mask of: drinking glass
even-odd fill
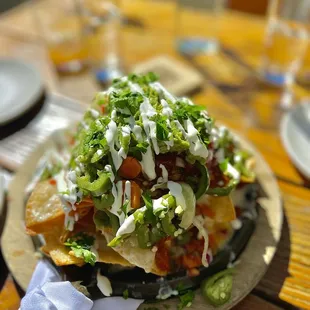
[[[80,9],[78,1],[74,0],[45,0],[43,1],[34,1],[35,5],[35,9],[34,12],[37,25],[42,32],[42,37],[46,44],[49,55],[57,70],[61,73],[78,72],[87,66],[87,48],[83,36],[83,25],[80,18]]]
[[[307,22],[309,21],[310,4],[310,0],[271,0],[269,4],[269,17],[266,31],[264,52],[260,69],[259,70],[260,75],[263,80],[275,86],[284,87],[287,91],[293,83],[295,79],[296,73],[299,69],[307,48],[308,42]]]
[[[218,34],[223,13],[226,6],[226,0],[178,0],[178,5],[176,17],[176,28],[177,46],[180,51],[184,53],[193,55],[198,54],[212,54],[217,52],[219,45]]]
[[[119,55],[120,45],[120,38],[121,16],[120,12],[117,6],[110,1],[102,0],[80,0],[81,12],[84,28],[84,35],[88,51],[88,55],[89,63],[96,76],[97,80],[102,83],[106,83],[122,75],[121,64]]]

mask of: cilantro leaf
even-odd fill
[[[90,264],[94,266],[96,261],[96,257],[95,253],[91,252],[90,248],[94,243],[95,238],[94,237],[81,232],[77,234],[71,238],[68,238],[64,245],[71,248],[71,249],[74,253],[75,256],[79,258],[83,258],[85,262]]]
[[[167,141],[168,139],[169,132],[168,127],[166,121],[166,119],[162,117],[158,117],[156,121],[156,136],[158,140],[163,141]]]
[[[154,210],[153,209],[152,204],[153,206],[153,204],[151,196],[149,192],[145,191],[142,195],[143,200],[147,208],[148,209]]]
[[[228,168],[229,160],[227,157],[223,162],[219,163],[219,166],[222,172],[224,173],[226,172]]]
[[[125,215],[126,217],[127,215],[127,209],[129,204],[129,200],[127,200],[121,207],[122,210]]]
[[[195,292],[191,290],[188,290],[185,294],[179,295],[180,302],[179,303],[177,307],[178,310],[181,310],[185,308],[185,307],[189,307],[191,306],[195,296]]]
[[[145,75],[129,74],[128,76],[128,80],[134,83],[137,83],[141,85],[146,84],[148,84],[154,82],[158,80],[158,76],[154,73],[152,72],[150,72]]]

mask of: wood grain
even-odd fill
[[[280,141],[277,124],[273,120],[279,120],[282,112],[277,109],[278,100],[280,95],[279,91],[261,85],[257,80],[256,74],[263,50],[265,19],[241,13],[228,11],[224,16],[219,37],[224,48],[222,52],[212,57],[198,57],[192,61],[205,73],[206,82],[202,92],[194,96],[194,101],[207,107],[211,115],[240,133],[256,146],[279,179],[279,186],[282,192],[287,221],[284,227],[280,244],[271,267],[253,293],[260,296],[250,295],[234,309],[279,309],[289,304],[306,309],[310,309],[310,244],[309,240],[310,228],[310,189],[303,187],[305,183],[303,178],[292,164]],[[58,77],[47,57],[45,48],[38,39],[40,35],[40,31],[33,22],[33,8],[25,5],[0,17],[0,56],[14,56],[34,63],[40,71],[50,89],[82,101],[87,102],[99,88],[89,71],[77,77]],[[161,54],[167,54],[181,61],[189,61],[176,53],[174,46],[174,8],[170,1],[157,3],[156,11],[150,1],[134,0],[122,0],[122,6],[127,16],[137,18],[143,23],[144,28],[125,27],[122,31],[122,59],[127,69],[142,60]],[[296,100],[309,95],[309,90],[295,84],[294,89]],[[3,292],[12,291],[15,297],[13,282],[8,280],[0,296],[4,297]],[[196,23],[195,16],[188,15],[189,27]],[[275,306],[263,298],[274,302],[279,306]],[[153,14],[145,14],[146,11]]]
[[[20,298],[17,292],[15,285],[11,276],[9,276],[6,281],[4,286],[0,293],[0,310],[17,310],[19,307],[20,302]]]

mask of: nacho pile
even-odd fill
[[[107,91],[98,93],[75,132],[69,160],[48,165],[30,197],[26,207],[26,230],[30,235],[43,234],[46,243],[42,249],[59,266],[72,264],[79,265],[101,262],[129,267],[139,267],[148,272],[163,276],[182,270],[187,270],[189,274],[196,275],[200,266],[208,267],[214,256],[229,239],[234,231],[232,223],[236,220],[236,210],[230,195],[240,183],[255,181],[252,155],[244,150],[225,127],[217,127],[213,119],[202,107],[195,105],[187,98],[176,98],[161,85],[153,73],[145,76],[131,75],[115,80]]]

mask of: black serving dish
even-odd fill
[[[73,265],[60,268],[61,272],[64,276],[64,279],[72,282],[77,281],[82,281],[82,285],[86,287],[92,299],[96,299],[105,297],[101,292],[97,286],[96,276],[99,269],[110,280],[113,291],[113,296],[123,296],[123,292],[127,289],[129,297],[148,300],[155,300],[160,288],[167,287],[174,290],[182,288],[182,290],[197,288],[204,279],[226,268],[228,264],[236,260],[247,244],[255,228],[259,209],[259,205],[256,198],[261,195],[259,184],[250,184],[246,186],[242,209],[247,211],[242,213],[239,218],[242,223],[242,227],[234,232],[233,236],[220,252],[214,258],[208,268],[201,266],[199,276],[190,277],[183,271],[162,277],[149,273],[145,273],[143,269],[137,267],[125,270],[117,271],[114,265],[98,263],[93,267],[87,264],[82,267],[78,267]]]

